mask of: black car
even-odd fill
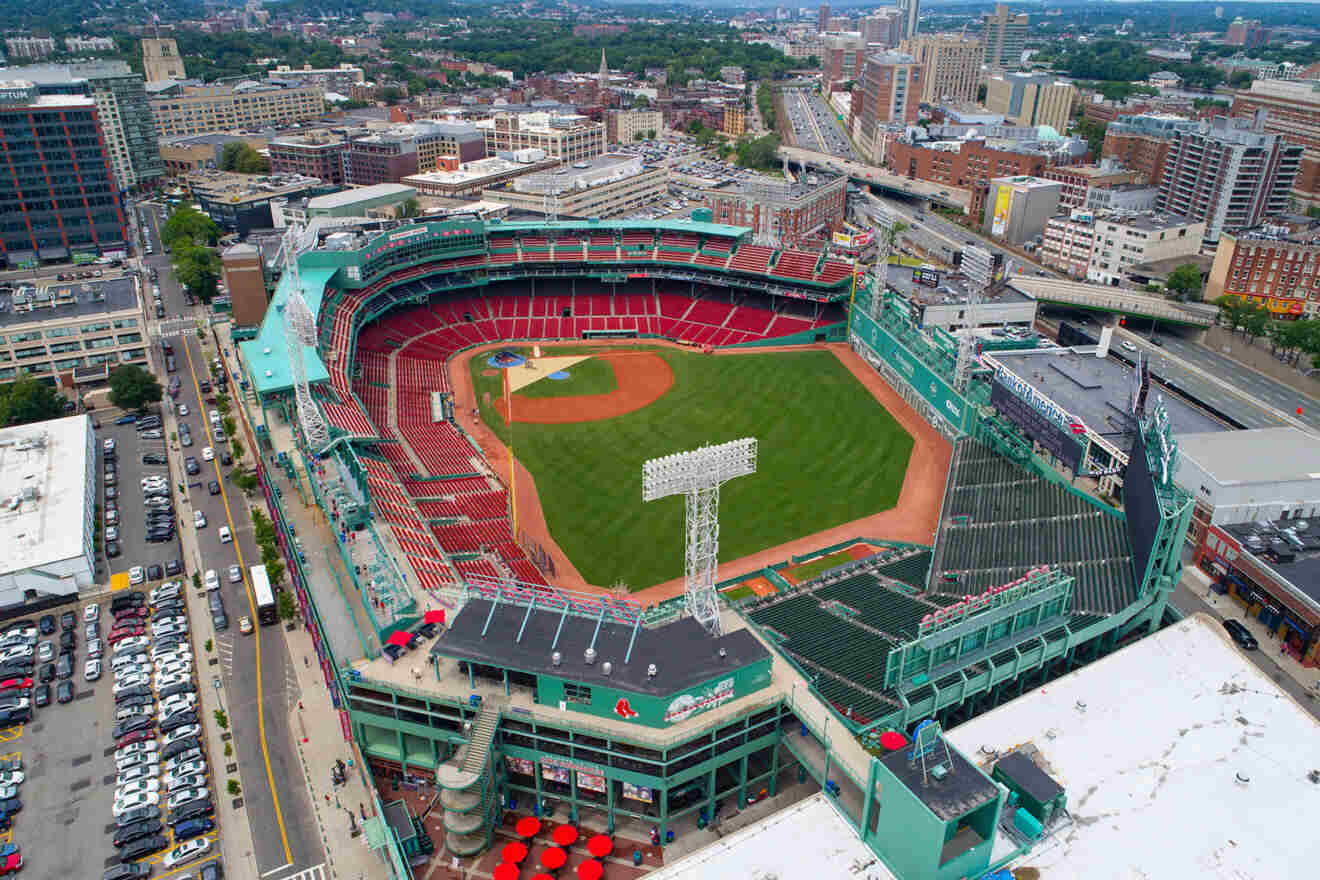
[[[15,678],[24,678],[31,677],[34,667],[34,663],[29,660],[15,660],[0,667],[0,680]]]
[[[74,699],[74,689],[73,684],[69,681],[61,681],[56,688],[57,701],[62,704],[70,702]]]
[[[200,743],[198,739],[190,736],[181,739],[169,744],[162,749],[160,753],[160,757],[162,761],[166,761],[178,755],[183,754],[194,749],[200,749]],[[161,698],[165,698],[165,692],[162,690]]]
[[[1244,625],[1236,620],[1231,619],[1223,621],[1223,626],[1235,643],[1244,650],[1252,651],[1258,649],[1258,643],[1256,639]]]
[[[169,844],[166,837],[159,835],[153,835],[148,837],[141,838],[125,846],[120,850],[119,857],[125,863],[132,862],[165,849]]]
[[[200,473],[200,465],[197,459],[191,455],[185,458],[185,470],[188,475],[196,475]]]
[[[121,864],[109,868],[102,874],[102,880],[138,880],[149,877],[152,868],[150,864],[143,863]]]
[[[112,840],[114,847],[122,847],[136,840],[146,836],[159,834],[165,826],[158,818],[139,821],[119,827]]]
[[[137,696],[122,703],[117,703],[117,709],[130,710],[135,710],[137,714],[146,714],[153,710],[155,703],[154,697],[148,695],[143,696]]]
[[[51,690],[50,685],[42,683],[35,688],[34,699],[35,705],[39,708],[48,706],[51,698]]]
[[[112,600],[110,610],[111,615],[117,614],[121,611],[126,609],[139,607],[145,604],[145,596],[139,591],[135,591],[127,595],[119,596]]]
[[[70,678],[73,673],[73,666],[72,655],[68,654],[61,654],[56,661],[56,677],[62,680]]]
[[[117,740],[129,733],[141,730],[145,730],[153,726],[154,720],[151,716],[145,715],[139,715],[123,720],[115,725],[112,732],[112,738]]]
[[[46,663],[41,666],[39,674],[39,681],[43,682],[49,682],[54,680],[56,672],[55,667],[53,663]]]
[[[200,390],[204,393],[209,393],[212,389],[211,383],[207,380],[201,380],[199,384]]]
[[[158,820],[162,815],[159,806],[142,806],[126,811],[116,819],[117,827],[121,829],[140,822],[154,820]]]
[[[30,707],[18,708],[0,710],[0,725],[13,725],[26,723],[31,720],[32,712]],[[1,807],[0,811],[4,811]]]
[[[38,625],[41,634],[45,635],[49,635],[54,633],[56,629],[56,621],[54,615],[45,615],[40,618]]]
[[[224,466],[231,466],[233,462],[232,455],[227,451],[223,451],[220,456],[221,464]]]
[[[171,577],[181,574],[182,570],[181,562],[178,559],[168,561],[165,565],[165,570],[166,576]]]
[[[8,816],[12,816],[22,811],[23,805],[18,797],[10,798],[0,799],[0,812]]]
[[[160,726],[160,732],[167,733],[180,727],[197,723],[197,716],[195,710],[185,710],[174,715],[165,720]]]
[[[213,627],[215,631],[220,632],[227,630],[229,625],[229,621],[227,615],[223,611],[213,613],[212,617],[213,621]]]
[[[201,798],[196,800],[187,802],[174,809],[169,816],[167,824],[173,826],[187,820],[210,815],[214,812],[214,806],[209,798]]]
[[[63,631],[60,635],[59,642],[61,649],[71,648],[75,645],[76,639],[76,633],[71,629]]]
[[[143,453],[141,457],[142,464],[148,466],[159,466],[167,464],[167,459],[165,455],[160,453]]]
[[[174,828],[173,837],[175,843],[182,842],[214,830],[214,823],[209,819],[200,817],[181,822]]]
[[[157,531],[146,534],[146,541],[149,543],[166,543],[173,540],[174,536],[172,531]]]
[[[164,572],[163,567],[159,564],[153,564],[148,566],[147,571],[147,579],[152,581],[156,580],[160,580],[164,578]]]
[[[195,689],[191,682],[181,682],[181,683],[169,686],[161,690],[158,695],[161,700],[165,700],[172,696],[185,693],[192,693]]]
[[[135,699],[153,696],[153,691],[149,686],[144,685],[126,689],[121,691],[115,695],[115,699],[116,705],[121,705]]]
[[[118,542],[110,541],[106,543],[105,553],[108,558],[118,558],[122,552],[121,548]]]
[[[158,621],[164,618],[184,614],[185,609],[183,603],[179,602],[168,602],[157,606],[152,618],[153,622]]]

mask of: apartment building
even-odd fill
[[[309,65],[305,65],[301,68],[292,68],[287,65],[279,65],[269,71],[268,76],[272,79],[303,85],[319,85],[323,90],[348,95],[353,86],[365,82],[365,74],[362,67],[348,63],[342,63],[336,68],[313,68]]]
[[[913,142],[902,138],[889,142],[886,155],[889,165],[896,173],[912,178],[947,184],[963,188],[985,183],[994,178],[1027,175],[1043,176],[1047,170],[1057,165],[1064,165],[1081,158],[1074,150],[1074,144],[1066,141],[1047,143],[1039,141],[1002,138],[985,138]]]
[[[172,38],[145,38],[141,41],[142,47],[145,82],[152,83],[187,79],[183,60],[179,53],[176,40]]]
[[[1268,222],[1254,227],[1221,234],[1203,296],[1209,302],[1228,295],[1263,306],[1278,317],[1313,318],[1320,314],[1320,224],[1288,222],[1273,218]]]
[[[185,175],[191,172],[220,166],[224,149],[228,144],[238,142],[246,143],[256,151],[266,148],[266,140],[259,136],[244,136],[229,134],[204,134],[200,135],[161,139],[159,147],[167,175],[175,176]]]
[[[1148,184],[1159,186],[1169,150],[1178,132],[1194,130],[1200,125],[1197,120],[1166,114],[1140,114],[1125,117],[1120,121],[1112,123],[1107,127],[1102,148],[1102,157],[1115,159],[1121,165],[1139,172]]]
[[[1061,209],[1068,209],[1085,207],[1090,189],[1106,189],[1125,184],[1137,183],[1142,179],[1141,174],[1135,170],[1123,168],[1111,160],[1103,160],[1097,165],[1072,165],[1049,168],[1041,172],[1040,176],[1065,183],[1060,204]]]
[[[10,68],[4,73],[6,77],[32,82],[40,95],[84,95],[93,98],[117,187],[121,192],[163,176],[164,168],[157,143],[157,131],[142,76],[133,72],[125,62],[96,60],[66,64],[51,63]]]
[[[54,53],[56,45],[54,39],[37,37],[11,37],[5,39],[7,57],[13,59],[41,59]]]
[[[993,13],[987,13],[982,17],[983,63],[992,69],[1012,70],[1020,68],[1022,55],[1026,47],[1026,39],[1030,30],[1028,14],[1013,14],[1006,5],[998,4]]]
[[[562,218],[604,218],[629,213],[663,198],[667,188],[667,175],[664,168],[645,166],[639,157],[620,154],[606,154],[592,159],[575,161],[571,167],[533,172],[482,190],[482,200],[507,204],[511,210],[540,214],[552,211]]]
[[[894,52],[886,52],[869,56],[864,67],[861,84],[853,110],[853,133],[863,152],[874,161],[880,161],[888,139],[881,134],[889,126],[912,125],[916,122],[926,69],[910,55]]]
[[[823,33],[820,38],[820,48],[819,52],[823,80],[827,83],[859,79],[867,56],[867,43],[860,32]]]
[[[936,34],[914,37],[900,43],[900,51],[910,55],[924,68],[920,100],[930,104],[943,103],[970,104],[977,100],[984,54],[984,44],[978,39],[951,34]]]
[[[1301,146],[1303,150],[1300,167],[1291,192],[1301,205],[1320,205],[1320,82],[1312,80],[1289,81],[1279,80],[1255,80],[1249,90],[1236,93],[1230,112],[1233,117],[1255,117],[1258,111],[1266,111],[1263,120],[1263,131],[1279,136],[1289,143]]]
[[[595,158],[605,151],[605,124],[592,122],[587,116],[560,114],[536,111],[522,114],[500,113],[493,118],[476,122],[475,126],[484,135],[486,155],[531,148],[544,150],[548,156],[571,162]]]
[[[73,53],[114,52],[116,48],[114,40],[108,37],[81,37],[73,36],[64,38],[65,47],[68,52]]]
[[[318,86],[292,86],[272,81],[245,81],[233,86],[192,84],[182,81],[150,83],[147,88],[158,134],[163,137],[225,131],[258,129],[270,126],[284,126],[317,118],[325,113],[324,91]]]
[[[139,297],[132,278],[56,283],[43,280],[36,285],[19,283],[11,293],[0,293],[0,382],[9,382],[24,375],[55,380],[64,387],[74,386],[74,372],[101,368],[101,374],[123,363],[147,363],[146,340]]]
[[[0,247],[5,265],[11,268],[26,268],[47,260],[67,260],[76,255],[125,256],[127,238],[125,217],[94,100],[84,95],[41,95],[32,81],[0,81],[0,152],[6,157],[0,173]]]
[[[1269,42],[1271,35],[1270,29],[1263,26],[1258,19],[1243,19],[1239,17],[1233,20],[1228,27],[1224,42],[1228,45],[1234,45],[1246,48],[1256,48],[1264,46]]]
[[[649,110],[634,109],[630,110],[609,110],[605,111],[606,139],[608,143],[625,145],[641,139],[658,136],[664,131],[663,113],[658,110]]]
[[[1117,286],[1126,278],[1131,267],[1139,264],[1182,257],[1194,257],[1200,250],[1205,224],[1182,216],[1151,212],[1129,215],[1094,215],[1081,210],[1071,212],[1068,216],[1051,218],[1046,225],[1039,254],[1042,263],[1095,283]]]
[[[985,106],[990,112],[1002,114],[1007,122],[1014,125],[1049,126],[1059,133],[1066,132],[1072,113],[1072,107],[1079,94],[1073,83],[1048,75],[1008,73],[989,77],[986,83],[987,88]]]
[[[1094,250],[1095,236],[1094,214],[1083,210],[1073,210],[1067,215],[1057,216],[1048,220],[1042,236],[1042,242],[1036,253],[1036,257],[1042,264],[1079,279],[1086,277]]]
[[[281,136],[268,141],[267,148],[272,173],[285,174],[298,174],[319,179],[329,184],[340,185],[344,184],[344,155],[348,149],[349,138],[324,131],[314,131],[303,135]]]
[[[334,190],[318,179],[292,175],[256,175],[214,170],[207,170],[188,174],[186,181],[193,197],[204,212],[224,230],[245,236],[254,229],[269,229],[274,227],[271,205],[274,200],[316,196]]]
[[[1196,129],[1178,132],[1172,141],[1164,168],[1157,205],[1160,211],[1180,214],[1206,223],[1205,242],[1214,244],[1223,232],[1257,226],[1267,217],[1284,213],[1289,208],[1290,194],[1300,167],[1303,146],[1287,143],[1280,137],[1254,129],[1250,120],[1218,117],[1211,122],[1201,122]]]

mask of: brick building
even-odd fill
[[[1145,114],[1126,118],[1122,121],[1111,124],[1106,130],[1101,157],[1115,159],[1123,166],[1138,171],[1148,183],[1157,184],[1162,178],[1163,170],[1173,138],[1178,131],[1194,129],[1197,125],[1196,120],[1161,114]]]
[[[1075,165],[1049,168],[1041,172],[1039,176],[1064,183],[1065,187],[1061,198],[1060,206],[1065,209],[1082,207],[1086,204],[1088,192],[1091,188],[1104,189],[1124,184],[1137,183],[1142,179],[1141,173],[1131,169],[1126,169],[1111,161],[1103,161],[1098,165]]]
[[[898,174],[912,178],[942,183],[964,188],[998,177],[1030,175],[1040,176],[1049,165],[1049,157],[1041,152],[1028,152],[1006,145],[994,146],[982,141],[971,140],[924,145],[895,140],[889,143],[887,157],[890,167]]]
[[[320,179],[328,183],[339,185],[344,184],[343,157],[348,148],[348,138],[323,132],[317,132],[299,136],[285,136],[271,140],[267,146],[272,173],[295,173]]]
[[[1265,307],[1278,317],[1315,318],[1320,311],[1320,225],[1313,221],[1303,224],[1273,221],[1266,225],[1221,235],[1203,297],[1210,302],[1223,295],[1233,296]]]
[[[1278,135],[1288,142],[1303,147],[1302,159],[1292,192],[1295,199],[1305,205],[1320,205],[1320,83],[1306,81],[1256,80],[1250,90],[1236,93],[1229,115],[1236,117],[1254,117],[1258,111],[1266,111],[1263,121],[1263,131]]]

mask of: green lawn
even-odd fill
[[[677,382],[670,392],[651,406],[618,418],[582,424],[516,426],[515,452],[535,477],[548,524],[557,542],[589,582],[606,586],[621,581],[638,590],[683,574],[684,506],[681,497],[641,502],[641,465],[650,458],[749,436],[759,438],[759,472],[724,485],[721,500],[721,559],[732,559],[890,508],[897,502],[912,446],[912,439],[829,352],[811,351],[717,357],[661,347],[656,350],[673,368]],[[499,395],[499,377],[480,377],[484,364],[472,367],[480,402],[483,388]],[[483,417],[502,437],[508,434],[492,407],[481,406]]]
[[[562,380],[550,379],[549,374],[521,389],[517,393],[528,398],[550,398],[605,394],[617,390],[617,378],[611,363],[600,359],[593,358],[577,363],[568,368],[569,378]]]
[[[827,570],[851,561],[851,557],[847,551],[840,551],[811,561],[797,567],[786,569],[784,573],[792,575],[799,584],[808,581]]]

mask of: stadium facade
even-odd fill
[[[312,450],[300,439],[282,317],[293,281],[285,273],[258,337],[241,345],[259,441],[291,482],[306,487],[341,533],[337,553],[362,600],[350,613],[367,621],[354,642],[337,641],[326,622],[355,591],[314,596],[271,473],[258,469],[290,560],[291,578],[346,730],[373,769],[436,780],[449,852],[471,855],[492,845],[505,810],[554,815],[612,830],[633,826],[686,833],[808,777],[830,794],[857,834],[897,878],[954,878],[986,872],[1032,844],[1004,822],[1021,811],[1000,784],[939,732],[1159,628],[1175,615],[1167,599],[1178,579],[1192,499],[1171,482],[1176,449],[1157,406],[1139,419],[1126,459],[1108,463],[1123,474],[1121,507],[1074,486],[1051,465],[1043,429],[994,406],[994,375],[978,368],[959,391],[953,337],[918,327],[904,299],[862,280],[854,294],[852,267],[823,255],[755,246],[748,230],[708,222],[658,223],[378,223],[318,230],[315,246],[297,257],[304,297],[317,320],[318,342],[303,351],[307,375],[331,435],[327,447]],[[879,543],[879,551],[793,586],[772,566],[761,572],[779,591],[727,605],[722,637],[709,636],[673,601],[646,608],[627,599],[555,589],[499,517],[477,517],[474,505],[508,504],[478,447],[453,420],[451,391],[434,363],[491,341],[662,337],[708,347],[845,341],[953,444],[953,458],[933,547]],[[414,816],[412,834],[395,826],[366,829],[396,877],[409,877],[406,862],[437,847]],[[449,608],[448,627],[424,649],[401,656],[382,647],[423,627],[425,611]],[[417,437],[410,456],[390,424]]]

